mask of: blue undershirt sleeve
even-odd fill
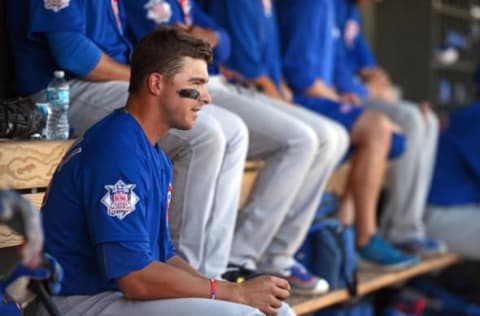
[[[48,32],[50,33],[45,33],[51,53],[56,62],[59,67],[78,77],[83,77],[93,70],[98,63],[103,51],[84,35],[77,32]]]

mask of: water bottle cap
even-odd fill
[[[57,78],[64,78],[65,74],[64,71],[60,70],[56,70],[55,72],[54,70],[54,76]]]

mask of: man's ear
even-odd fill
[[[149,74],[147,78],[147,85],[148,91],[152,94],[156,96],[160,95],[164,87],[164,82],[165,78],[162,74],[153,72],[155,73],[153,73]]]

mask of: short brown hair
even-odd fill
[[[153,72],[157,72],[163,74],[167,77],[171,77],[180,71],[183,66],[182,59],[185,57],[190,57],[198,59],[203,59],[208,63],[212,62],[213,54],[212,49],[209,43],[193,36],[182,30],[171,26],[161,26],[148,34],[138,42],[133,52],[131,63],[131,75],[129,87],[129,92],[134,93],[138,91],[146,77]]]

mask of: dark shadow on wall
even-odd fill
[[[13,76],[11,59],[9,50],[7,29],[6,26],[6,1],[0,0],[0,99],[7,98],[13,96]]]

